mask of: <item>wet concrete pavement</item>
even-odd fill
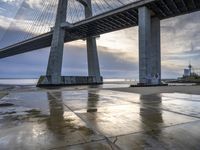
[[[110,150],[114,149],[119,150],[140,150],[144,149],[153,150],[161,149],[188,150],[200,150],[200,95],[196,95],[175,93],[167,93],[148,95],[142,95],[131,93],[119,92],[108,90],[89,89],[91,90],[75,90],[67,91],[63,90],[57,91],[52,90],[21,92],[11,92],[0,100],[0,150],[32,150],[45,149],[78,150]],[[15,104],[9,106],[1,105],[6,103]]]

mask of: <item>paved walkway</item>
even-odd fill
[[[174,149],[181,150],[199,150],[200,146],[200,95],[183,94],[175,93],[168,93],[145,95],[107,90],[101,90],[96,89],[92,90],[83,90],[59,91],[47,90],[41,91],[11,92],[0,100],[0,150],[27,150],[54,149],[69,150],[110,150],[114,149],[119,150],[143,150],[141,149],[156,150]]]

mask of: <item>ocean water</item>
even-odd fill
[[[113,78],[115,79],[104,79],[104,83],[103,87],[107,88],[114,87],[129,87],[130,85],[137,84],[138,82],[137,80],[131,79],[122,79],[118,78],[120,79]],[[28,85],[33,86],[37,84],[38,79],[0,79],[0,85],[24,85],[22,86]],[[169,85],[173,86],[190,85],[197,85],[194,83],[169,83]]]
[[[38,80],[39,79],[0,79],[0,85],[36,85]],[[131,79],[104,79],[104,83],[107,84],[122,84],[127,85],[134,82],[137,82]]]
[[[0,84],[3,85],[36,85],[38,80],[39,79],[0,79]]]

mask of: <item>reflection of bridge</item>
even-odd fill
[[[77,0],[84,6],[86,19],[82,21],[71,24],[66,21],[66,13],[68,0],[59,0],[58,8],[54,30],[50,32],[41,35],[21,42],[1,49],[0,54],[0,58],[4,58],[10,56],[31,51],[50,46],[51,44],[51,49],[47,71],[47,75],[40,78],[39,85],[48,84],[52,85],[69,84],[85,84],[102,83],[102,79],[100,75],[99,65],[96,45],[95,36],[102,34],[139,25],[139,69],[140,83],[145,84],[160,84],[161,71],[160,48],[160,20],[200,10],[200,0],[142,0],[136,1],[115,9],[92,17],[92,9],[91,0]],[[61,77],[61,73],[63,49],[64,42],[68,42],[84,38],[87,38],[88,60],[88,67],[89,77]]]

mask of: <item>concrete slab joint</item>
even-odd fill
[[[138,9],[139,13],[139,84],[144,85],[157,85],[161,84],[161,66],[160,37],[160,22],[159,18],[152,16],[151,17],[151,12],[147,7],[143,6]]]

